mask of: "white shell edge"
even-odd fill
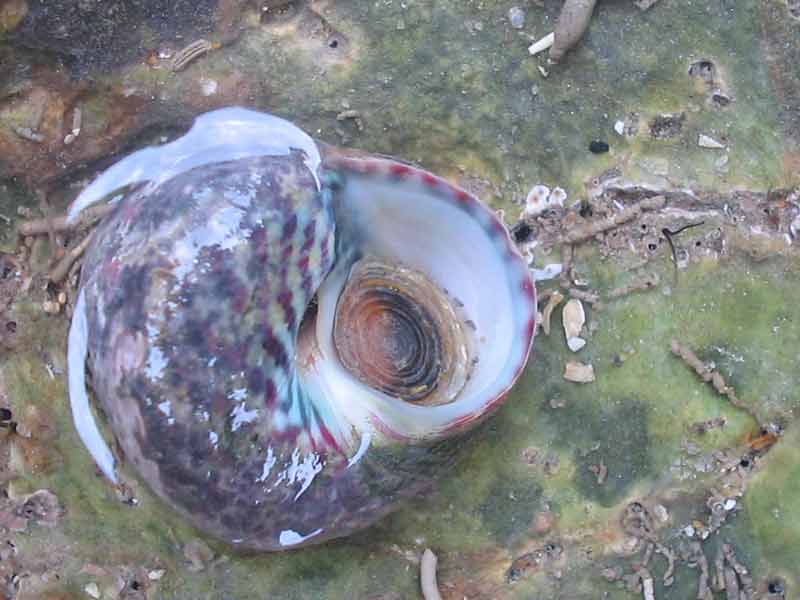
[[[115,459],[109,447],[101,435],[90,407],[89,398],[86,390],[85,365],[88,352],[88,332],[84,292],[82,289],[78,296],[68,336],[68,385],[71,410],[75,426],[80,438],[105,476],[114,483],[119,483],[115,470]]]
[[[293,124],[279,117],[238,107],[228,107],[200,115],[186,134],[162,146],[144,148],[124,158],[105,171],[79,194],[68,210],[67,221],[72,224],[84,209],[102,200],[110,194],[128,185],[150,181],[156,183],[169,179],[177,174],[199,166],[247,157],[285,155],[294,150],[305,152],[305,163],[315,179],[319,190],[320,183],[316,175],[322,158],[318,148],[310,136]]]

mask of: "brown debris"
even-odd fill
[[[60,505],[59,501],[55,494],[45,489],[41,489],[23,498],[19,504],[17,509],[17,513],[41,526],[52,527],[58,522],[65,512],[64,508]]]
[[[741,600],[740,591],[737,577],[735,571],[730,568],[724,568],[724,572],[723,576],[727,600]]]
[[[595,304],[599,302],[600,298],[597,293],[579,289],[574,287],[570,287],[568,291],[571,297],[581,300],[590,304]]]
[[[67,252],[50,272],[49,279],[55,283],[59,283],[65,279],[69,273],[72,267],[80,258],[86,250],[91,242],[92,235],[90,232],[86,237],[67,251]]]
[[[641,580],[642,590],[644,600],[655,600],[654,583],[653,578],[649,571],[642,566],[637,572]]]
[[[595,376],[593,367],[591,364],[587,365],[576,361],[568,361],[565,366],[565,370],[563,376],[565,380],[578,383],[589,383],[595,381]]]
[[[545,307],[542,312],[543,319],[542,324],[542,328],[545,334],[549,336],[551,328],[550,321],[553,310],[563,301],[564,297],[560,292],[556,290],[551,294]]]
[[[67,214],[56,217],[52,217],[31,219],[20,222],[17,227],[18,233],[23,236],[29,236],[47,233],[52,229],[55,233],[78,230],[91,225],[95,223],[107,215],[114,210],[115,205],[109,204],[99,204],[88,207],[81,212],[76,222],[71,224],[67,224]]]
[[[507,579],[508,583],[513,583],[543,569],[554,562],[560,559],[563,553],[563,549],[560,544],[553,542],[549,542],[540,548],[520,556],[513,561],[507,573]]]
[[[608,299],[617,299],[628,295],[634,292],[653,289],[660,283],[660,279],[657,273],[651,273],[624,286],[611,290],[608,294]]]
[[[637,218],[644,211],[653,210],[657,210],[665,206],[666,200],[664,196],[655,196],[653,197],[644,199],[637,203],[624,209],[618,213],[591,223],[568,232],[565,236],[563,242],[571,244],[581,243],[588,240],[599,234],[612,229]]]
[[[711,419],[694,423],[688,428],[691,432],[699,435],[703,435],[713,430],[722,428],[726,425],[727,421],[725,417],[716,417]]]
[[[570,244],[563,244],[561,248],[561,253],[562,271],[560,277],[561,283],[566,287],[570,286],[572,265],[574,260],[574,247]]]
[[[667,561],[667,568],[663,576],[663,583],[666,588],[672,585],[674,581],[675,555],[669,548],[659,543],[656,543],[656,551],[664,556]]]
[[[21,413],[17,418],[15,426],[15,430],[17,434],[26,438],[31,438],[36,440],[47,441],[55,439],[57,435],[57,431],[55,421],[50,413],[35,405],[29,405],[23,408]]]
[[[170,67],[172,71],[177,72],[186,68],[191,62],[212,50],[220,48],[220,44],[211,42],[204,39],[200,39],[191,43],[180,50],[176,53],[172,60]]]
[[[596,476],[597,484],[600,485],[604,484],[607,478],[608,472],[608,468],[602,459],[598,465],[590,465],[589,470]]]
[[[722,551],[727,563],[731,565],[742,586],[744,594],[748,598],[752,597],[753,589],[753,582],[748,570],[744,565],[740,563],[736,557],[733,547],[730,544],[726,543],[722,545]],[[726,585],[728,581],[726,576]]]
[[[708,584],[709,578],[709,570],[708,561],[703,551],[701,544],[695,541],[691,543],[690,549],[692,553],[690,559],[689,566],[695,566],[700,568],[700,575],[698,585],[697,600],[713,600],[713,594]]]
[[[211,548],[205,542],[200,539],[193,539],[184,546],[183,551],[184,557],[190,562],[189,570],[193,572],[198,572],[203,571],[214,558],[215,554]]]
[[[726,582],[724,574],[725,567],[724,566],[725,559],[721,546],[718,550],[715,562],[715,577],[712,584],[713,588],[717,591],[724,591],[726,588]]]
[[[722,375],[717,371],[711,369],[704,363],[697,356],[691,349],[681,344],[676,338],[671,341],[671,349],[674,354],[679,357],[700,376],[703,381],[710,383],[719,394],[727,397],[734,406],[741,408],[749,412],[749,408],[739,401],[733,388],[727,385]]]
[[[621,522],[623,531],[627,534],[638,539],[642,539],[650,541],[655,541],[655,533],[652,519],[646,508],[640,502],[632,502],[626,508],[623,514]]]
[[[359,111],[352,109],[346,110],[339,113],[336,116],[337,121],[352,120],[355,124],[359,132],[364,131],[364,125],[363,120]]]

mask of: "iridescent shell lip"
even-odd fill
[[[374,180],[383,180],[392,185],[408,182],[413,182],[424,186],[436,199],[445,199],[479,222],[489,234],[498,249],[510,278],[516,280],[516,290],[512,290],[515,302],[515,318],[524,323],[521,331],[515,331],[519,343],[502,374],[497,378],[500,383],[476,403],[479,409],[466,411],[461,415],[449,421],[446,426],[425,436],[426,442],[447,438],[470,429],[490,415],[501,406],[523,371],[532,352],[536,326],[537,303],[535,286],[532,275],[508,231],[496,214],[475,196],[440,177],[416,166],[388,157],[378,157],[358,151],[345,150],[322,145],[322,173],[327,171],[345,175],[358,174]],[[377,414],[373,413],[370,418],[373,427],[389,438],[406,443],[413,442],[415,438],[393,428]],[[437,407],[420,407],[420,411],[435,411]]]

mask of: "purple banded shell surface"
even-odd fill
[[[69,395],[77,430],[103,472],[115,482],[117,461],[99,433],[90,409],[85,371],[91,372],[91,388],[127,461],[156,493],[199,528],[227,542],[259,550],[278,550],[325,541],[367,526],[428,485],[450,464],[459,438],[498,407],[525,365],[532,343],[536,302],[531,275],[493,212],[470,195],[425,172],[394,161],[332,150],[322,153],[310,137],[281,118],[232,107],[200,116],[188,134],[169,144],[136,152],[110,168],[80,195],[71,209],[71,219],[95,201],[114,202],[117,208],[96,228],[82,268],[81,286],[69,338]]]

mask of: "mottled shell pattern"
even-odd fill
[[[229,543],[259,550],[278,550],[325,541],[365,527],[425,488],[450,464],[459,438],[499,405],[525,365],[532,343],[536,302],[531,276],[494,213],[473,197],[430,174],[395,161],[336,150],[321,151],[307,134],[278,117],[231,107],[202,115],[186,135],[168,144],[139,151],[108,169],[75,200],[69,218],[97,201],[115,202],[116,209],[96,228],[82,268],[80,290],[69,338],[69,388],[76,428],[101,469],[114,482],[118,464],[99,431],[90,408],[87,382],[128,464],[163,499],[201,529]]]

